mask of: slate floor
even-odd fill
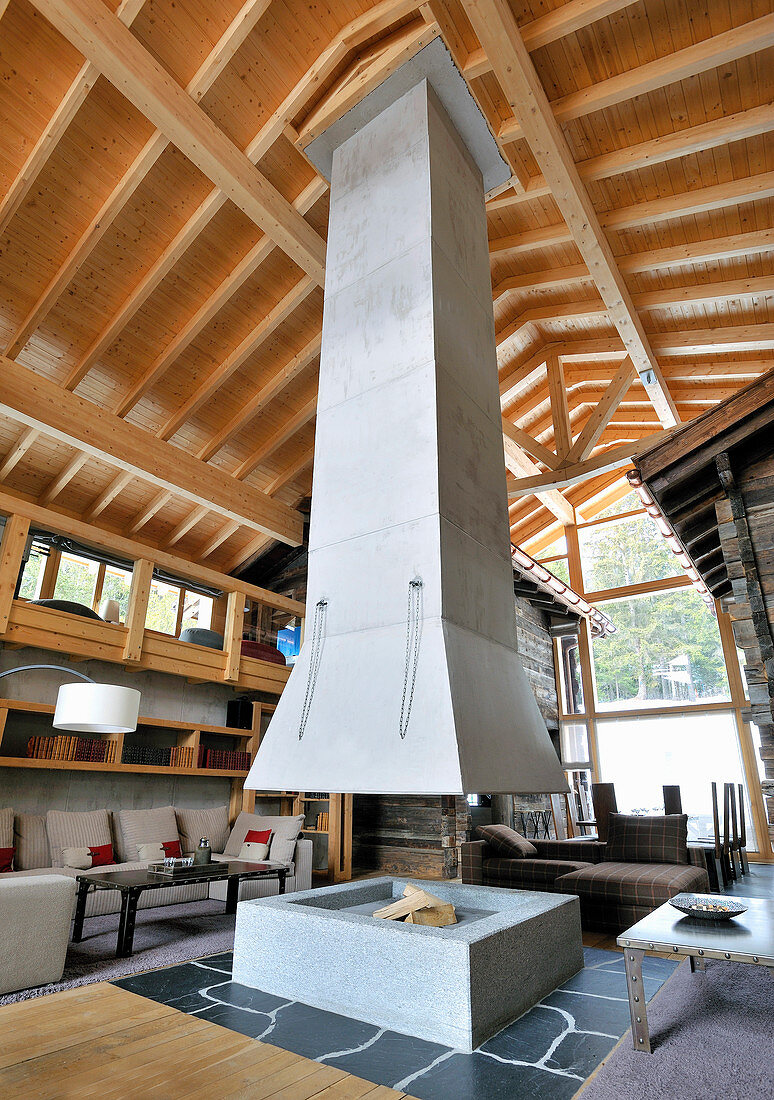
[[[245,987],[231,981],[231,954],[216,955],[170,968],[139,974],[114,982],[122,988],[314,1060],[336,1066],[366,1080],[407,1092],[420,1100],[502,1100],[528,1096],[529,1100],[569,1100],[630,1026],[622,954],[585,947],[585,969],[473,1053],[465,1053]],[[644,964],[644,990],[649,1000],[676,968],[672,959],[646,958]]]

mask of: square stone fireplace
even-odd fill
[[[234,982],[465,1051],[472,1051],[583,967],[579,903],[575,897],[386,877],[240,903],[238,908],[234,952]],[[457,909],[458,924],[437,928],[373,918],[373,911],[402,896],[407,881],[422,886]]]

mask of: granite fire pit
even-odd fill
[[[583,967],[579,902],[575,897],[494,888],[386,877],[239,903],[237,912],[233,980],[247,986],[469,1052],[523,1013]],[[456,905],[458,924],[436,928],[374,918],[370,913],[402,895],[409,881]]]

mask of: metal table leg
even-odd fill
[[[278,893],[281,895],[285,893],[286,875],[286,870],[280,870],[277,872],[278,876]]]
[[[83,934],[83,926],[87,899],[90,887],[89,881],[81,880],[78,884],[78,889],[75,913],[73,925],[72,940],[74,943],[81,942]]]
[[[131,957],[133,950],[133,940],[136,918],[137,904],[142,891],[139,887],[120,891],[122,895],[122,905],[119,924],[117,950],[117,957]]]
[[[225,914],[232,914],[236,913],[238,900],[240,883],[241,879],[237,876],[232,876],[227,881],[227,892]]]
[[[633,1046],[635,1050],[651,1053],[644,988],[642,974],[642,961],[645,954],[645,950],[626,947],[624,951],[624,958],[627,982],[627,987],[631,1021]]]

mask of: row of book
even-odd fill
[[[37,736],[29,739],[26,754],[28,758],[88,762],[114,763],[116,759],[117,742],[102,740],[98,738],[86,738],[68,734],[51,736]]]
[[[316,823],[316,829],[319,831],[327,832],[329,828],[329,812],[321,812],[317,814]]]
[[[143,746],[124,744],[120,763],[160,767],[175,767],[247,771],[251,764],[249,752],[208,749],[202,746],[196,750],[191,746]],[[29,739],[26,754],[28,758],[84,762],[116,763],[117,741],[68,735],[38,736]]]

